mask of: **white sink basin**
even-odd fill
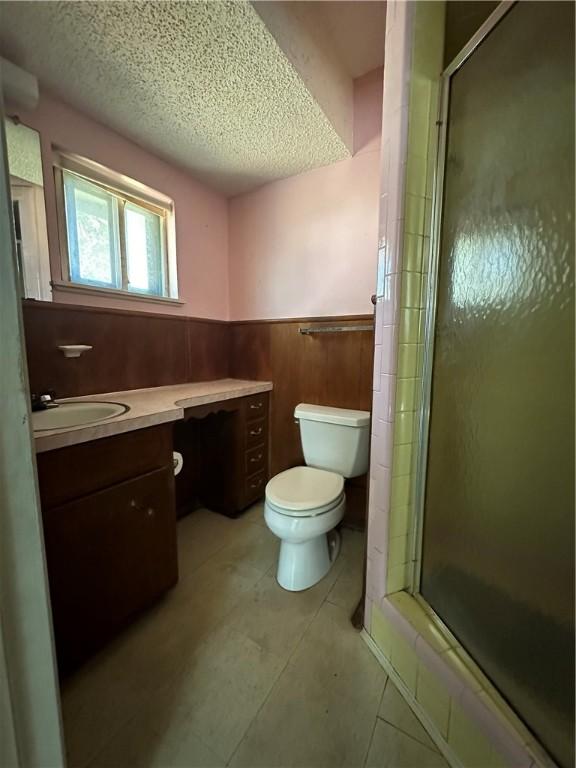
[[[32,412],[32,425],[34,432],[68,428],[107,420],[120,415],[128,411],[128,406],[110,402],[64,402],[55,407],[44,410]]]

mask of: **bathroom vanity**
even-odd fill
[[[174,446],[185,458],[183,472],[188,476],[176,478],[176,499],[178,516],[187,512],[187,503],[195,497],[207,508],[233,517],[263,496],[269,472],[269,396],[267,391],[249,396],[235,398],[213,404],[188,408],[184,411],[184,419],[174,425]],[[192,448],[192,455],[185,455]]]
[[[207,507],[233,516],[262,496],[268,476],[269,383],[226,380],[74,398],[83,402],[110,401],[125,404],[130,409],[112,420],[35,434],[39,484],[56,645],[60,674],[69,672],[100,647],[137,614],[178,581],[176,534],[176,499],[173,460],[173,448],[184,452],[184,485],[180,489],[180,507],[191,492]]]
[[[135,614],[176,583],[178,575],[175,524],[171,425],[165,424],[39,454],[37,463],[56,647],[60,672],[65,674],[100,647]]]

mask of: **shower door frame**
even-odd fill
[[[428,455],[432,380],[437,309],[438,276],[442,231],[442,219],[444,195],[444,185],[451,79],[516,4],[519,0],[503,0],[490,15],[464,47],[444,70],[440,78],[440,100],[437,124],[438,132],[437,157],[434,178],[432,208],[431,241],[428,268],[427,298],[425,312],[424,352],[418,433],[418,456],[414,490],[415,498],[412,533],[412,572],[410,576],[410,591],[416,600],[425,605],[428,611],[432,610],[420,592],[421,582],[423,536]],[[439,616],[434,612],[435,618],[449,637],[454,638],[453,634]]]

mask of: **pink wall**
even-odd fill
[[[375,292],[378,225],[379,168],[382,92],[382,69],[376,70],[354,81],[354,155],[351,159],[266,185],[253,192],[228,200],[196,181],[188,173],[154,155],[43,91],[37,111],[21,115],[22,122],[40,132],[43,156],[46,204],[52,280],[62,280],[52,161],[52,145],[76,153],[133,178],[171,197],[175,202],[179,292],[183,305],[166,304],[92,295],[54,289],[54,300],[58,302],[232,320],[363,314],[372,312],[370,297]]]
[[[66,303],[103,306],[220,319],[228,319],[228,204],[225,198],[202,185],[184,171],[152,154],[118,134],[43,92],[38,109],[31,113],[21,115],[22,122],[40,132],[43,157],[45,192],[52,279],[61,280],[61,271],[51,151],[52,144],[90,159],[135,179],[171,197],[175,202],[179,292],[183,305],[166,304],[95,296],[54,290],[54,301]]]
[[[376,290],[376,278],[380,171],[379,164],[382,94],[382,70],[378,69],[355,81],[354,155],[351,159],[272,183],[231,200],[229,208],[230,318],[234,320],[366,314],[372,312],[371,296]]]

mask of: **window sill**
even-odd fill
[[[159,303],[171,305],[183,305],[186,303],[176,298],[156,296],[115,289],[101,288],[93,286],[63,281],[52,281],[51,284],[54,290],[61,291],[99,296],[105,296],[109,298],[125,299],[142,302],[151,303]]]

